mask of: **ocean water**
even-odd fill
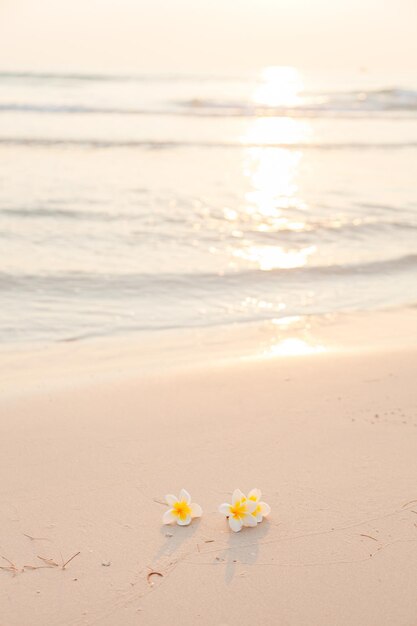
[[[297,316],[307,318],[416,307],[417,295],[417,81],[409,76],[377,76],[363,71],[355,74],[304,74],[292,68],[268,68],[256,75],[236,76],[15,73],[5,71],[0,74],[0,343],[6,345],[123,335],[136,332],[249,324]]]

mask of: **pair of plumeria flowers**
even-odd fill
[[[219,512],[226,516],[231,530],[238,533],[244,527],[254,527],[264,519],[271,511],[270,506],[261,500],[262,492],[258,489],[252,489],[246,497],[238,488],[232,493],[232,504],[226,503],[219,506]],[[193,518],[201,517],[203,512],[200,505],[191,502],[191,496],[185,489],[181,489],[178,497],[169,494],[165,496],[165,500],[170,508],[164,514],[162,520],[164,524],[170,524],[176,522],[178,525],[185,526],[190,524]]]

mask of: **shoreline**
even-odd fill
[[[381,353],[389,351],[402,352],[417,348],[417,317],[414,307],[403,309],[355,314],[311,316],[293,316],[257,323],[206,328],[184,329],[137,333],[121,336],[90,338],[81,340],[71,339],[53,343],[6,345],[0,351],[0,397],[17,396],[37,391],[42,392],[70,387],[74,389],[95,383],[117,381],[136,376],[144,377],[178,371],[185,372],[212,366],[237,365],[241,363],[313,356],[321,357]]]

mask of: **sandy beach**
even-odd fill
[[[417,565],[417,422],[415,385],[417,354],[412,351],[359,354],[323,354],[169,370],[104,380],[36,390],[19,382],[19,393],[4,395],[0,405],[1,468],[2,482],[0,507],[2,564],[0,597],[2,625],[106,626],[143,624],[268,625],[412,626],[417,620],[414,572]],[[268,520],[234,535],[216,509],[238,487],[246,492],[258,486],[273,510]],[[204,516],[187,527],[161,525],[164,494],[177,492],[184,486],[203,507]],[[64,569],[60,565],[77,553]]]
[[[417,3],[403,0],[347,2],[295,0],[146,2],[138,0],[25,0],[0,4],[0,626],[417,626],[417,205],[415,164],[417,148]],[[176,511],[181,521],[202,510],[189,525],[163,524]],[[265,518],[251,517],[255,491]],[[230,517],[230,501],[248,517]]]

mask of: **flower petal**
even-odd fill
[[[257,525],[257,521],[255,517],[251,514],[249,514],[244,517],[242,521],[244,526],[250,527],[254,527]]]
[[[179,516],[177,520],[178,525],[185,526],[190,524],[192,518],[191,515],[187,515],[184,519],[181,519]]]
[[[233,506],[235,504],[243,498],[245,498],[245,496],[241,490],[240,489],[236,489],[233,493],[232,498],[232,502]]]
[[[175,496],[171,494],[169,494],[165,496],[165,500],[169,506],[174,506],[174,505],[178,500],[179,499]]]
[[[232,531],[237,532],[238,532],[241,530],[242,526],[242,521],[233,517],[229,517],[229,525]]]
[[[231,505],[227,503],[226,503],[219,505],[219,512],[227,516],[229,516],[231,513],[230,508],[231,510]]]
[[[249,513],[253,513],[257,507],[258,505],[258,503],[253,501],[254,500],[247,500],[245,503],[246,507],[246,511]]]
[[[258,523],[262,522],[263,518],[262,513],[260,513],[256,515],[255,518],[257,522]]]
[[[179,494],[179,501],[184,501],[188,504],[192,503],[191,502],[191,497],[189,493],[184,489],[181,489],[180,493]]]
[[[255,501],[259,501],[261,497],[262,493],[260,490],[255,488],[250,491],[247,498]]]
[[[196,503],[191,503],[190,506],[191,513],[191,517],[194,518],[201,517],[202,515],[202,509],[200,505]]]
[[[163,524],[169,524],[177,520],[176,516],[173,513],[172,509],[170,509],[164,513],[162,519]]]
[[[262,516],[266,516],[270,514],[271,510],[271,508],[268,504],[264,502],[260,502],[259,504]]]

